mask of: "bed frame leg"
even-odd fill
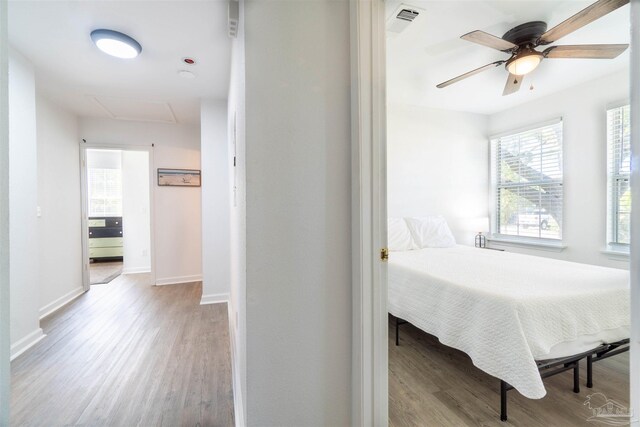
[[[399,346],[399,319],[397,316],[395,319],[395,345],[398,346]]]
[[[506,382],[501,380],[500,385],[500,395],[501,401],[500,416],[500,420],[503,421],[507,421],[507,384]]]
[[[573,375],[573,381],[574,383],[573,388],[573,392],[576,393],[580,393],[579,372],[579,360],[578,360],[574,362]]]
[[[592,388],[593,386],[593,357],[594,356],[591,355],[587,356],[587,384],[586,384],[588,388]]]

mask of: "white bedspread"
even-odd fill
[[[546,393],[535,362],[539,355],[548,354],[554,345],[573,340],[582,335],[593,334],[630,325],[630,291],[628,271],[505,252],[478,249],[459,245],[451,248],[434,248],[391,253],[389,268],[389,312],[438,337],[443,344],[456,348],[468,354],[476,366],[489,374],[508,382],[527,398],[542,398]],[[628,338],[620,335],[610,342]]]

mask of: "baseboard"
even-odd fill
[[[20,340],[15,343],[11,345],[11,353],[10,360],[12,361],[19,356],[25,352],[40,341],[46,336],[41,328],[38,328]]]
[[[221,303],[228,303],[229,299],[229,294],[227,293],[224,293],[220,294],[214,294],[202,295],[200,305],[212,304]]]
[[[233,310],[230,303],[227,304],[230,342],[232,371],[232,382],[234,401],[234,411],[235,427],[245,427],[244,413],[244,409],[241,377],[240,379],[239,359],[237,355],[235,327],[235,318],[233,318]]]
[[[137,267],[135,268],[129,268],[123,269],[121,274],[134,274],[145,273],[149,273],[151,272],[150,267]]]
[[[177,284],[197,282],[202,281],[202,275],[193,275],[191,276],[184,276],[178,277],[164,278],[156,279],[156,286],[160,286]]]
[[[80,286],[41,308],[40,307],[39,314],[39,318],[40,320],[56,311],[60,308],[73,300],[85,292],[82,286]]]

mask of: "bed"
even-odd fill
[[[528,398],[539,399],[546,395],[540,368],[540,361],[561,360],[557,365],[564,370],[573,368],[576,382],[579,360],[588,357],[590,376],[592,356],[615,349],[629,337],[630,323],[630,292],[628,271],[520,254],[449,244],[444,247],[423,247],[424,243],[411,243],[411,250],[394,251],[390,253],[388,280],[388,309],[390,313],[437,337],[444,344],[467,353],[476,367],[501,380],[504,398],[501,418],[506,419],[506,390],[513,388]]]

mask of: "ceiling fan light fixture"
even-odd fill
[[[124,59],[131,59],[136,57],[141,53],[142,49],[141,45],[136,40],[125,34],[113,30],[105,29],[98,29],[91,32],[90,36],[95,45],[102,51],[107,54],[116,57]]]
[[[525,75],[533,71],[539,65],[543,58],[541,53],[534,50],[528,50],[517,54],[507,61],[506,68],[511,74],[520,76]]]

